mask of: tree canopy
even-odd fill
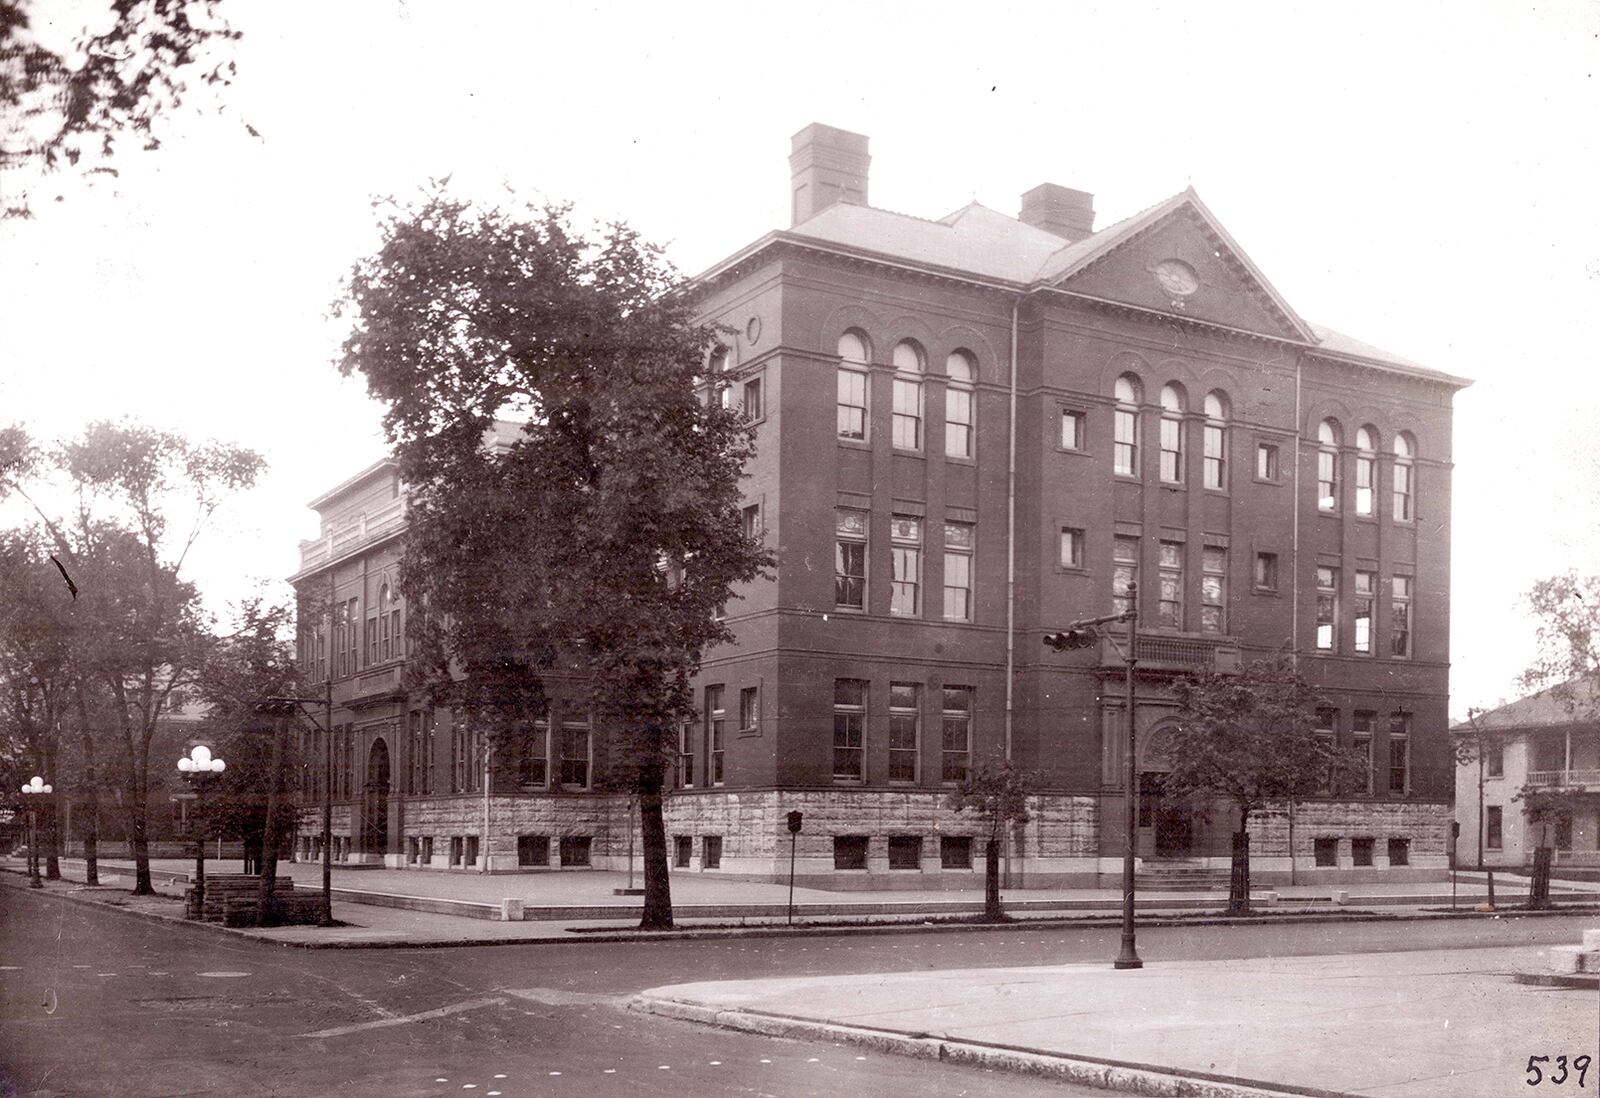
[[[111,161],[120,141],[130,137],[149,150],[160,146],[159,120],[186,101],[192,79],[210,86],[227,85],[237,70],[218,48],[241,37],[217,16],[218,0],[104,0],[101,9],[83,13],[95,23],[84,28],[67,47],[50,44],[36,23],[40,6],[29,0],[0,0],[0,124],[0,173],[49,172],[64,168],[115,174]],[[31,217],[27,190],[11,185],[1,215]]]
[[[675,271],[625,224],[588,236],[572,227],[566,207],[500,209],[477,207],[435,186],[414,207],[389,206],[379,250],[355,265],[338,310],[352,322],[340,368],[361,375],[386,408],[385,422],[407,489],[408,524],[401,578],[406,598],[418,659],[438,699],[462,710],[498,744],[513,742],[541,711],[551,673],[568,666],[586,675],[588,705],[600,732],[594,753],[601,781],[639,792],[646,852],[646,924],[671,924],[659,796],[677,725],[688,713],[689,681],[706,646],[733,639],[719,612],[734,585],[757,578],[774,559],[741,525],[739,479],[755,445],[752,426],[711,396],[702,376],[716,333],[696,323]]]

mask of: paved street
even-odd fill
[[[154,924],[5,888],[0,890],[0,1044],[16,1095],[263,1095],[624,1094],[643,1082],[663,1094],[1074,1094],[1057,1085],[838,1046],[735,1034],[623,1011],[625,997],[643,988],[694,981],[1102,961],[1116,953],[1116,932],[1099,930],[936,933],[880,937],[818,937],[423,950],[292,951],[179,926]],[[1140,935],[1141,952],[1152,967],[1163,961],[1265,957],[1573,942],[1590,919],[1572,918],[1151,929]]]

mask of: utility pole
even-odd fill
[[[1125,663],[1126,767],[1125,774],[1125,841],[1123,865],[1123,907],[1121,949],[1113,964],[1114,969],[1142,969],[1142,961],[1137,954],[1135,928],[1135,873],[1137,830],[1137,764],[1135,706],[1135,668],[1137,661],[1138,587],[1131,581],[1127,587],[1128,609],[1121,613],[1074,621],[1063,632],[1044,635],[1043,642],[1058,651],[1093,646],[1100,635],[1097,627],[1112,622],[1123,622],[1127,625],[1126,649],[1122,650],[1112,634],[1105,634],[1106,639],[1116,646]]]

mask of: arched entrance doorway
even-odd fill
[[[1182,857],[1190,855],[1194,846],[1195,814],[1188,800],[1171,797],[1165,793],[1165,775],[1171,771],[1171,725],[1155,728],[1147,737],[1139,762],[1140,779],[1138,820],[1140,831],[1140,849],[1158,857]]]
[[[363,853],[382,855],[388,851],[388,803],[390,788],[390,758],[386,741],[380,737],[374,740],[369,755],[364,797],[361,848]]]

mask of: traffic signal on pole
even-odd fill
[[[1046,646],[1058,651],[1088,648],[1093,646],[1096,642],[1096,634],[1088,630],[1072,629],[1067,631],[1044,635],[1043,641]]]
[[[255,713],[262,716],[281,717],[293,716],[297,708],[297,703],[293,701],[280,699],[268,699],[255,704],[254,709]]]

